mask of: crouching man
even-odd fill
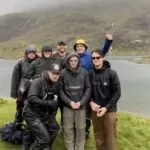
[[[29,140],[31,141],[33,140],[32,144],[31,142],[30,144],[24,139],[23,148],[25,150],[51,150],[51,147],[52,143],[58,132],[59,128],[58,124],[57,124],[55,116],[56,116],[58,105],[58,81],[60,73],[60,66],[57,64],[52,64],[47,70],[43,72],[41,78],[36,78],[32,83],[29,92],[27,102],[24,108],[23,115],[24,118],[27,124],[28,128],[32,133],[34,136],[34,141],[31,137]],[[26,136],[25,139],[28,135],[24,135]]]

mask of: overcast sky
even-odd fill
[[[71,2],[72,3],[76,3],[80,1],[82,2],[84,1],[88,2],[92,0],[0,0],[0,15],[8,13],[16,12],[24,10],[28,10],[34,8],[38,8],[46,6],[52,6],[52,7],[56,6],[60,6],[65,3],[66,3],[66,4]]]

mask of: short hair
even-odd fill
[[[96,53],[100,55],[102,57],[104,57],[105,56],[102,50],[100,49],[94,49],[93,51],[92,49],[91,55],[94,53]]]

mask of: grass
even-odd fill
[[[118,114],[117,131],[117,150],[150,150],[150,140],[149,142],[150,136],[150,119],[145,118],[128,113],[123,112],[119,112]],[[15,100],[11,99],[8,100],[0,99],[0,127],[1,127],[6,123],[9,121],[11,121],[14,119],[15,107]],[[55,150],[65,150],[63,142],[63,138],[62,135],[58,135],[58,136],[54,143],[53,148]],[[20,148],[20,146],[18,145],[14,145],[1,141],[0,142],[0,149],[3,150],[19,150]],[[88,142],[86,143],[85,150],[95,150],[95,143],[93,134],[91,131],[91,136]],[[59,122],[60,120],[59,112],[57,118]]]

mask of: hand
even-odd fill
[[[75,101],[74,103],[72,100],[70,104],[72,109],[77,109]]]
[[[97,117],[101,117],[104,116],[107,111],[107,108],[105,107],[101,107],[103,108],[99,108],[97,112]]]
[[[108,34],[107,32],[106,37],[108,40],[113,40],[113,38],[112,34]]]
[[[80,102],[77,102],[76,105],[76,109],[79,109],[81,105]]]
[[[97,103],[91,102],[90,103],[90,104],[92,111],[97,112],[100,107],[100,105],[95,104]]]

